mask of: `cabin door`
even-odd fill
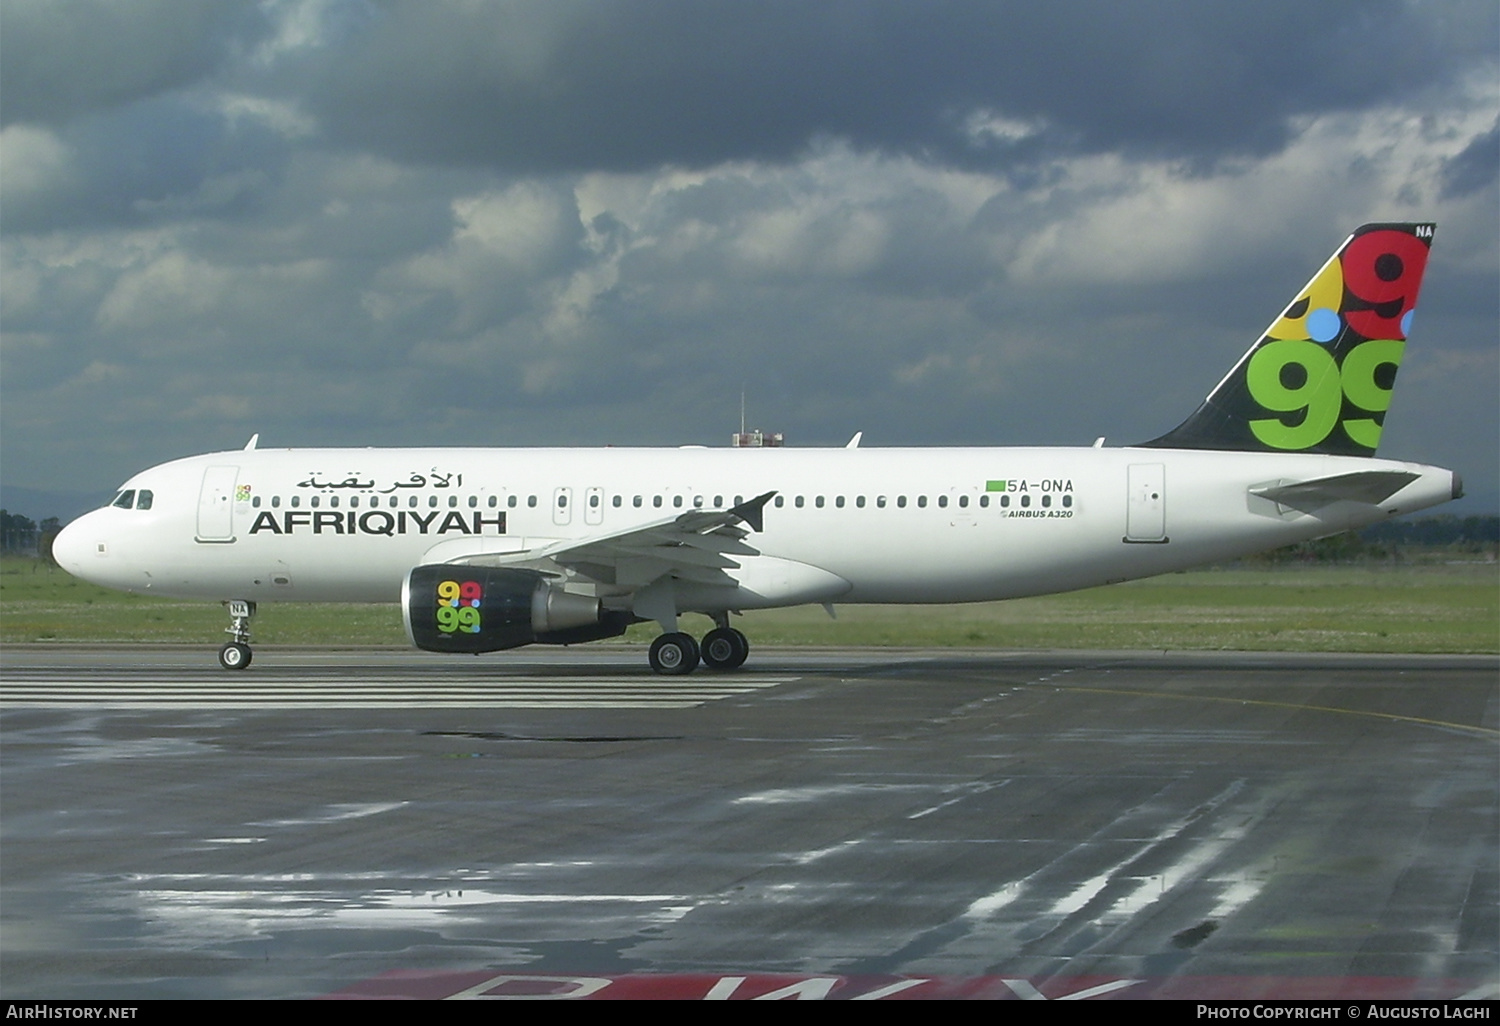
[[[1124,541],[1136,543],[1164,543],[1168,541],[1165,524],[1165,477],[1163,463],[1128,465],[1127,529]]]
[[[196,541],[206,543],[227,543],[235,540],[232,530],[232,502],[239,467],[229,466],[207,467],[203,477],[198,507]]]

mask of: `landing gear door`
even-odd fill
[[[232,529],[232,503],[239,468],[232,466],[207,467],[203,478],[198,507],[196,541],[203,543],[232,543],[235,539]]]
[[[1127,527],[1123,541],[1133,543],[1166,543],[1168,539],[1165,526],[1165,477],[1163,464],[1129,464],[1128,472]]]

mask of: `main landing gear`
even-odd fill
[[[689,673],[701,662],[711,670],[724,671],[736,669],[744,663],[749,653],[748,638],[739,630],[725,626],[720,626],[704,635],[701,645],[688,634],[674,631],[663,634],[654,640],[649,652],[650,665],[655,672],[666,675],[681,675]]]
[[[234,639],[223,645],[219,651],[219,662],[225,670],[242,670],[248,667],[252,660],[252,651],[249,644],[250,638],[249,623],[255,612],[256,606],[254,602],[242,600],[232,600],[225,603],[232,620],[231,626],[225,630]]]

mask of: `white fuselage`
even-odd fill
[[[738,556],[740,590],[679,588],[681,612],[819,602],[860,603],[968,602],[1065,591],[1191,567],[1354,528],[1449,500],[1458,487],[1450,470],[1370,458],[1142,448],[744,449],[603,449],[267,449],[223,452],[164,463],[130,478],[121,491],[151,492],[149,509],[108,506],[77,519],[55,540],[54,555],[67,570],[92,582],[136,592],[217,600],[398,602],[405,574],[414,566],[494,553],[530,552],[560,540],[608,536],[672,518],[692,508],[725,509],[773,489],[777,495],[764,509],[764,530],[745,539],[761,556]],[[1380,504],[1340,500],[1307,513],[1250,493],[1251,489],[1374,469],[1417,475]]]

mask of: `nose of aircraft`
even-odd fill
[[[65,527],[57,534],[52,543],[52,556],[59,566],[76,576],[82,553],[82,533],[75,522]]]
[[[98,547],[106,543],[94,537],[98,532],[90,529],[90,521],[94,514],[90,513],[75,520],[61,530],[52,542],[52,555],[57,564],[74,576],[86,579],[90,576],[86,572],[90,564],[89,559],[98,553]]]

